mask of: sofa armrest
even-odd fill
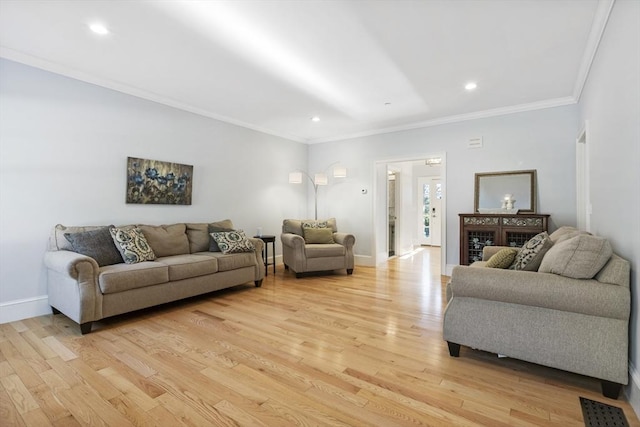
[[[351,248],[353,247],[355,243],[355,239],[354,235],[346,233],[335,232],[334,234],[333,232],[333,238],[335,242],[344,246],[347,248]]]
[[[65,250],[59,250],[57,251],[48,251],[45,253],[44,260],[45,266],[49,269],[66,276],[78,280],[81,272],[90,269],[93,274],[97,275],[99,267],[96,261],[91,257],[74,252]]]
[[[623,286],[609,284],[590,279],[575,279],[547,273],[489,268],[475,268],[467,266],[456,266],[453,270],[449,287],[452,298],[465,297],[538,307],[616,319],[628,320],[630,315],[630,294],[628,289]]]

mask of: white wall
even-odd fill
[[[349,175],[341,185],[327,187],[321,198],[319,217],[336,216],[340,230],[352,232],[356,237],[355,253],[362,258],[372,257],[375,252],[374,226],[372,212],[375,162],[381,160],[399,160],[423,158],[432,153],[446,153],[446,198],[447,225],[446,264],[453,265],[459,263],[459,213],[473,212],[474,190],[474,173],[479,172],[536,169],[538,181],[538,212],[551,214],[551,229],[564,225],[576,225],[575,177],[575,139],[578,132],[578,108],[573,105],[438,126],[313,145],[309,149],[309,166],[311,170],[319,170],[336,161],[347,167]],[[484,149],[467,149],[468,139],[483,136]],[[361,194],[361,189],[368,189],[367,194]]]
[[[630,326],[630,357],[633,386],[626,389],[636,413],[640,415],[640,331],[639,324],[640,290],[638,270],[640,266],[640,2],[617,0],[613,7],[579,104],[581,122],[588,121],[587,148],[589,156],[590,199],[594,209],[591,218],[591,229],[594,233],[606,236],[611,242],[615,251],[631,261],[632,312]]]
[[[307,164],[307,146],[186,112],[6,60],[0,61],[0,322],[43,314],[48,310],[43,256],[51,230],[57,222],[67,225],[144,223],[205,222],[228,218],[252,235],[262,226],[264,234],[279,235],[283,218],[307,216],[306,187],[288,184],[288,172]],[[194,165],[193,199],[191,206],[125,205],[125,176],[127,155]]]

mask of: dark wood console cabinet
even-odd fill
[[[459,214],[460,218],[460,265],[468,265],[476,261],[482,260],[482,254],[484,246],[503,246],[522,247],[530,238],[543,231],[548,231],[548,220],[550,215],[542,214],[512,214],[508,215],[496,214]]]

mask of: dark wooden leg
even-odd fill
[[[59,314],[61,314],[61,312],[57,309],[55,307],[51,306],[52,311],[54,315]]]
[[[460,345],[455,343],[449,342],[447,342],[449,351],[451,357],[459,357],[460,349]]]
[[[285,264],[284,263],[284,268],[285,270],[289,270],[289,266]]]
[[[262,285],[263,279],[259,279],[261,280],[257,280],[253,283],[255,283],[255,287],[261,287]]]
[[[353,269],[347,269],[346,272],[347,270],[347,275],[351,275],[353,273]]]
[[[92,323],[94,322],[88,322],[80,324],[81,334],[84,335],[90,333],[92,328]]]
[[[295,273],[295,277],[298,278],[299,278],[303,277],[302,273]]]
[[[612,399],[618,399],[622,386],[622,384],[612,382],[604,380],[601,381],[602,389],[602,394],[606,397]]]

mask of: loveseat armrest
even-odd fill
[[[487,261],[495,254],[499,251],[506,248],[509,249],[515,249],[519,251],[522,249],[517,247],[503,246],[484,246],[483,248],[483,252],[482,261]]]
[[[347,233],[346,233],[337,232],[333,233],[333,238],[335,242],[344,246],[347,248],[351,248],[354,246],[355,242],[355,236],[351,234]]]
[[[99,267],[96,261],[91,257],[74,252],[65,250],[59,250],[57,251],[49,251],[45,252],[44,260],[45,266],[49,269],[61,274],[77,280],[79,277],[81,272],[89,272],[89,269],[96,276],[99,268]]]
[[[628,320],[630,315],[630,291],[623,286],[605,283],[592,279],[575,279],[547,273],[489,268],[475,268],[467,266],[456,266],[453,270],[449,287],[453,298],[460,297],[474,298],[577,313],[616,319]]]

